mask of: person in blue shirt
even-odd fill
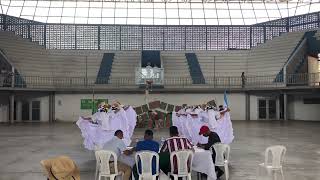
[[[139,141],[134,149],[136,152],[141,151],[147,150],[156,152],[157,154],[159,150],[159,143],[153,140],[153,131],[148,129],[149,130],[146,130],[144,135],[144,139],[143,141]],[[137,165],[134,165],[133,170],[133,174],[136,180],[140,178],[139,177],[137,170]],[[152,173],[155,174],[156,172],[156,159],[154,158],[152,162]],[[139,172],[141,172],[141,166],[138,162]]]

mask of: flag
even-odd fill
[[[224,107],[228,107],[228,102],[227,93],[225,89],[224,94]]]

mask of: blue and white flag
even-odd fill
[[[215,132],[219,135],[221,142],[225,144],[229,144],[233,142],[234,139],[233,130],[231,119],[228,107],[228,101],[227,92],[225,89],[224,94],[224,110],[223,110],[219,120],[217,121],[217,125],[215,129]]]
[[[227,93],[225,89],[224,94],[224,107],[228,107],[228,102]]]

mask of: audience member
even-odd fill
[[[197,146],[206,150],[209,150],[211,146],[215,144],[216,143],[220,143],[221,141],[217,133],[210,131],[209,127],[207,126],[202,126],[200,129],[199,135],[204,135],[202,136],[208,137],[208,143],[204,144],[197,144]],[[217,173],[217,177],[219,178],[225,173],[217,166],[216,165],[215,169]],[[215,164],[215,159],[216,155],[214,149],[213,150],[212,155],[212,159]]]
[[[114,152],[117,156],[119,160],[119,158],[122,152],[123,152],[124,155],[130,155],[132,152],[128,150],[126,150],[126,146],[122,139],[123,139],[123,133],[121,130],[117,130],[114,134],[114,137],[103,146],[104,151],[105,150],[108,150]],[[126,164],[125,164],[122,162],[118,161],[117,164],[118,170],[124,172],[123,179],[124,180],[129,180],[131,176],[131,171],[132,173],[131,167]],[[112,162],[110,162],[111,169],[113,166],[113,162]],[[112,159],[110,160],[112,161]]]
[[[144,139],[143,141],[139,141],[134,149],[137,152],[146,150],[150,151],[154,151],[154,152],[158,153],[159,149],[159,143],[153,140],[153,131],[151,130],[146,130],[144,135]],[[140,179],[137,171],[137,165],[134,165],[133,169],[133,173],[136,180]],[[156,160],[157,159],[153,158],[152,163],[152,174],[155,174],[156,172]],[[138,164],[139,170],[140,174],[141,172],[141,164]]]
[[[161,148],[159,155],[160,157],[160,168],[164,173],[168,174],[168,171],[169,173],[171,169],[170,164],[170,153],[180,150],[193,150],[193,146],[188,139],[183,137],[179,137],[179,134],[178,129],[176,126],[172,126],[169,128],[170,138],[166,139],[162,147]],[[178,164],[174,163],[174,171],[177,171],[177,165]]]

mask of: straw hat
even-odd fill
[[[105,106],[106,104],[104,101],[100,103],[99,106],[102,107],[100,106]]]
[[[80,173],[78,168],[74,162],[73,160],[66,156],[59,156],[57,157],[45,160],[42,160],[40,163],[46,172],[47,177],[48,175],[49,180],[80,180]]]

